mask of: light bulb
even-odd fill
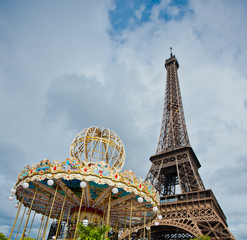
[[[13,201],[13,199],[14,199],[12,195],[8,197],[9,201]]]
[[[51,186],[55,183],[54,182],[52,179],[49,179],[47,182],[48,185]]]
[[[14,194],[16,193],[16,189],[12,188],[14,189],[11,189],[11,193]]]
[[[156,212],[158,211],[158,207],[156,205],[154,208],[153,206],[153,211]]]
[[[158,217],[158,220],[162,220],[162,215],[158,215],[157,219]]]
[[[143,202],[143,198],[141,197],[139,197],[138,200],[139,203],[142,203]]]
[[[80,184],[81,189],[82,188],[85,188],[86,186],[86,182],[82,181]]]
[[[29,183],[26,182],[22,184],[23,188],[26,189],[29,187]]]
[[[112,190],[113,194],[117,194],[118,192],[118,188],[115,188],[115,186]]]

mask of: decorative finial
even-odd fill
[[[172,47],[170,47],[170,55],[172,58]]]

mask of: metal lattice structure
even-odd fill
[[[206,190],[199,174],[198,170],[201,166],[193,150],[190,145],[185,120],[177,72],[179,65],[175,56],[171,53],[170,58],[166,60],[165,67],[167,71],[166,90],[161,130],[156,154],[150,157],[152,164],[146,178],[159,191],[161,198],[161,208],[163,217],[158,227],[153,227],[152,235],[151,239],[188,239],[192,236],[205,235],[210,236],[212,240],[231,240],[235,239],[228,228],[225,215],[211,190]],[[178,229],[182,234],[175,234]],[[171,228],[164,228],[164,226],[169,227]]]
[[[163,115],[160,134],[159,140],[156,153],[160,153],[161,152],[175,149],[182,146],[190,145],[185,121],[181,96],[178,78],[177,70],[179,66],[178,62],[175,57],[171,54],[170,58],[166,60],[165,67],[167,70],[167,77],[165,98],[164,105]]]

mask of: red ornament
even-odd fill
[[[99,173],[102,174],[103,172],[103,170],[99,170]]]
[[[54,169],[55,172],[57,168],[56,169],[56,165],[53,169]]]
[[[117,173],[115,176],[116,180],[118,177]]]
[[[140,184],[139,187],[140,188],[143,186]]]
[[[31,175],[33,172],[33,170],[31,170]]]
[[[84,168],[84,172],[87,172],[87,168]]]
[[[70,170],[67,171],[70,173]]]

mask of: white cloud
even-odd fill
[[[0,232],[4,234],[4,235],[9,234],[9,232],[11,227],[8,225],[2,225],[4,226],[0,226]]]

